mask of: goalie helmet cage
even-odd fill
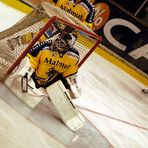
[[[80,59],[79,66],[80,67],[91,54],[99,44],[101,41],[101,37],[97,35],[78,20],[64,11],[60,9],[60,14],[57,14],[59,11],[56,7],[48,5],[46,3],[41,7],[36,9],[28,15],[25,17],[19,22],[10,28],[0,34],[0,81],[4,81],[7,77],[17,66],[26,55],[29,50],[36,44],[43,41],[51,39],[52,40],[56,39],[57,36],[61,30],[67,26],[69,26],[73,28],[74,29],[73,36],[77,35],[77,37],[73,45],[78,51],[80,55]],[[58,16],[54,16],[55,12],[57,15]]]

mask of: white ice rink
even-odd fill
[[[147,87],[108,61],[98,55],[94,53],[90,57],[82,66],[79,71],[79,82],[81,86],[82,90],[82,96],[78,100],[74,100],[74,102],[83,114],[104,137],[109,144],[109,146],[105,145],[99,148],[109,147],[122,148],[148,148],[148,94],[142,94],[141,89]],[[67,147],[67,145],[69,137],[64,136],[64,133],[70,133],[64,129],[60,131],[63,132],[63,137],[58,138],[58,134],[52,133],[51,135],[46,133],[43,129],[50,124],[46,125],[42,120],[41,124],[44,126],[39,128],[32,123],[35,118],[33,120],[31,116],[27,119],[10,107],[6,102],[11,102],[11,97],[6,92],[5,99],[3,93],[5,91],[4,87],[0,87],[0,148],[47,148],[49,147],[54,148]],[[7,6],[0,2],[0,31],[1,31],[9,27],[25,15],[25,14],[12,8]],[[97,148],[90,144],[86,148]],[[18,108],[17,104],[18,103],[14,102],[14,108]],[[27,110],[29,115],[30,110],[23,108],[21,110]],[[39,108],[43,112],[47,108]],[[85,148],[80,145],[78,144],[79,148]],[[62,138],[64,142],[60,142]],[[73,145],[68,146],[69,147],[74,147]],[[52,122],[55,120],[51,118]],[[53,126],[50,130],[52,131]],[[76,138],[72,140],[76,140],[77,136]],[[2,86],[1,82],[0,86]]]

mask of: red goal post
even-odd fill
[[[80,57],[79,68],[91,54],[99,44],[101,41],[101,37],[95,34],[94,32],[87,29],[82,26],[78,26],[78,24],[77,23],[73,23],[57,16],[53,16],[49,17],[44,14],[43,13],[43,17],[41,16],[40,15],[41,18],[35,22],[32,22],[32,24],[26,24],[34,20],[31,20],[32,17],[28,17],[28,16],[24,19],[16,24],[16,25],[5,31],[1,33],[0,34],[0,79],[1,81],[6,79],[9,74],[18,66],[21,61],[26,55],[29,50],[36,44],[38,43],[49,39],[54,40],[62,27],[69,26],[71,26],[75,30],[77,34],[77,38],[73,46],[79,51]],[[23,21],[28,19],[30,21],[23,23],[25,22]],[[17,31],[14,30],[16,29]]]

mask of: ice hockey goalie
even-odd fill
[[[73,29],[70,28],[72,27],[66,26],[58,35],[56,39],[54,40],[47,40],[36,45],[31,49],[27,55],[27,57],[29,57],[31,65],[34,71],[31,77],[33,80],[35,84],[36,88],[43,88],[45,89],[52,84],[58,80],[61,80],[65,86],[71,96],[71,98],[78,98],[80,95],[80,89],[77,82],[77,77],[79,58],[79,53],[76,49],[72,47],[72,35]]]

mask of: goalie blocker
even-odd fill
[[[79,112],[71,101],[70,95],[68,93],[66,89],[61,80],[58,81],[51,85],[46,88],[47,94],[48,92],[49,97],[57,110],[60,116],[63,121],[71,130],[75,131],[81,128],[85,124],[85,120],[81,113]]]

